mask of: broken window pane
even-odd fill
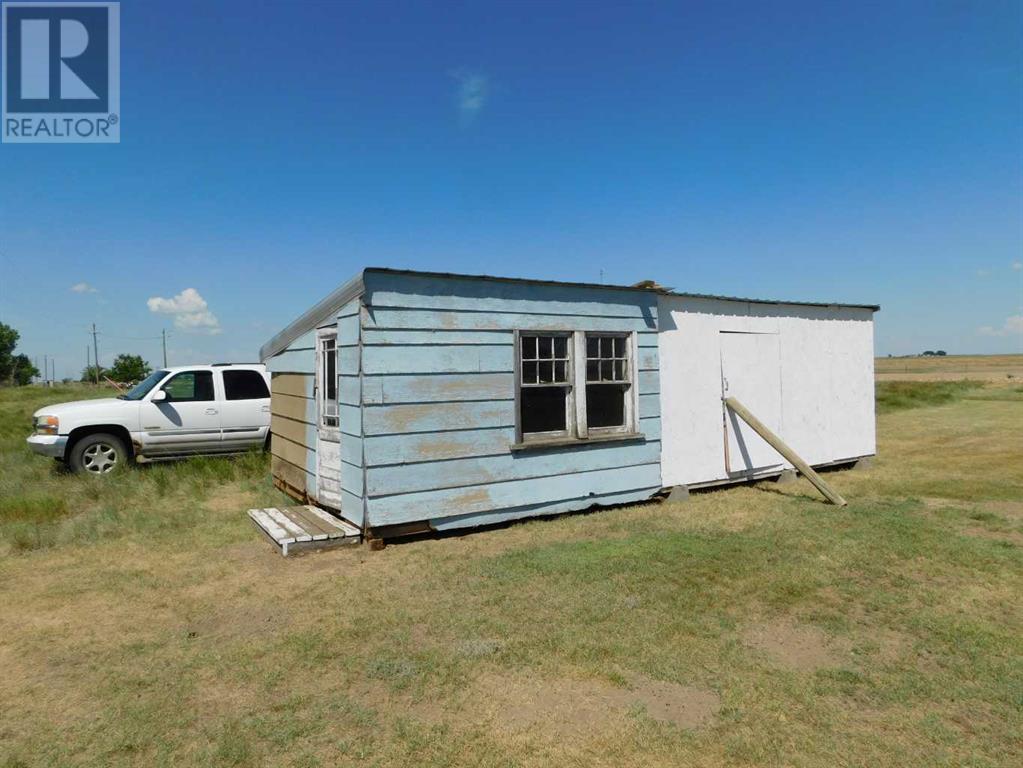
[[[605,384],[589,384],[586,388],[586,401],[587,423],[589,428],[614,427],[620,427],[625,425],[625,400],[627,389],[625,385]]]
[[[554,432],[566,430],[566,400],[568,392],[567,387],[557,387],[524,387],[520,394],[522,433]]]

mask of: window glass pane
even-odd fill
[[[559,383],[567,383],[567,363],[563,361],[555,362],[555,381]]]
[[[618,381],[625,381],[627,377],[626,374],[626,367],[627,361],[619,359],[615,361],[615,379]]]
[[[625,337],[614,337],[613,342],[614,356],[620,358],[625,356]]]
[[[270,397],[264,378],[259,372],[248,370],[224,370],[223,375],[226,400],[237,400],[261,399]]]
[[[601,360],[601,370],[600,377],[601,381],[613,381],[613,363],[609,360]]]
[[[568,338],[563,336],[555,337],[554,342],[554,353],[556,358],[565,359],[567,358],[567,346]]]
[[[527,384],[534,384],[538,382],[538,373],[537,369],[538,363],[534,362],[524,362],[522,365],[522,383]]]
[[[536,359],[537,341],[537,336],[523,336],[520,338],[521,350],[521,359]]]
[[[179,402],[214,401],[213,376],[211,371],[191,371],[178,374],[171,379],[162,387],[168,396],[168,401]]]
[[[599,381],[599,361],[593,360],[589,360],[587,363],[587,381]]]
[[[522,389],[520,395],[521,422],[523,434],[529,433],[563,431],[566,429],[566,405],[567,389],[563,387],[535,387]]]
[[[332,349],[325,354],[325,369],[324,378],[325,396],[328,401],[337,401],[337,395],[336,356],[336,350]]]
[[[627,387],[618,385],[598,384],[586,386],[586,394],[587,400],[586,407],[588,427],[592,428],[625,426],[625,399]]]
[[[541,359],[551,359],[553,356],[553,338],[550,336],[541,336],[539,339],[539,348],[538,357]]]
[[[539,362],[539,378],[541,383],[553,383],[554,367],[554,362]]]

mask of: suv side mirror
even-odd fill
[[[155,403],[159,403],[167,401],[168,397],[167,392],[163,390],[159,390],[153,394],[151,398],[151,402]]]

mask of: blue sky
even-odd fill
[[[102,363],[118,352],[139,352],[158,364],[160,329],[168,329],[172,364],[256,358],[259,345],[324,294],[367,265],[616,283],[653,279],[681,290],[777,298],[879,303],[877,353],[1022,351],[1023,337],[1023,25],[1019,3],[557,3],[140,2],[122,1],[122,139],[119,145],[0,145],[0,319],[20,329],[26,354],[56,356],[58,377],[79,373],[92,321],[99,326]]]

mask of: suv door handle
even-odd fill
[[[261,408],[261,412],[266,413],[270,412],[270,406],[268,405],[263,405]]]
[[[218,412],[216,408],[208,408],[204,411],[206,415],[216,415]]]

